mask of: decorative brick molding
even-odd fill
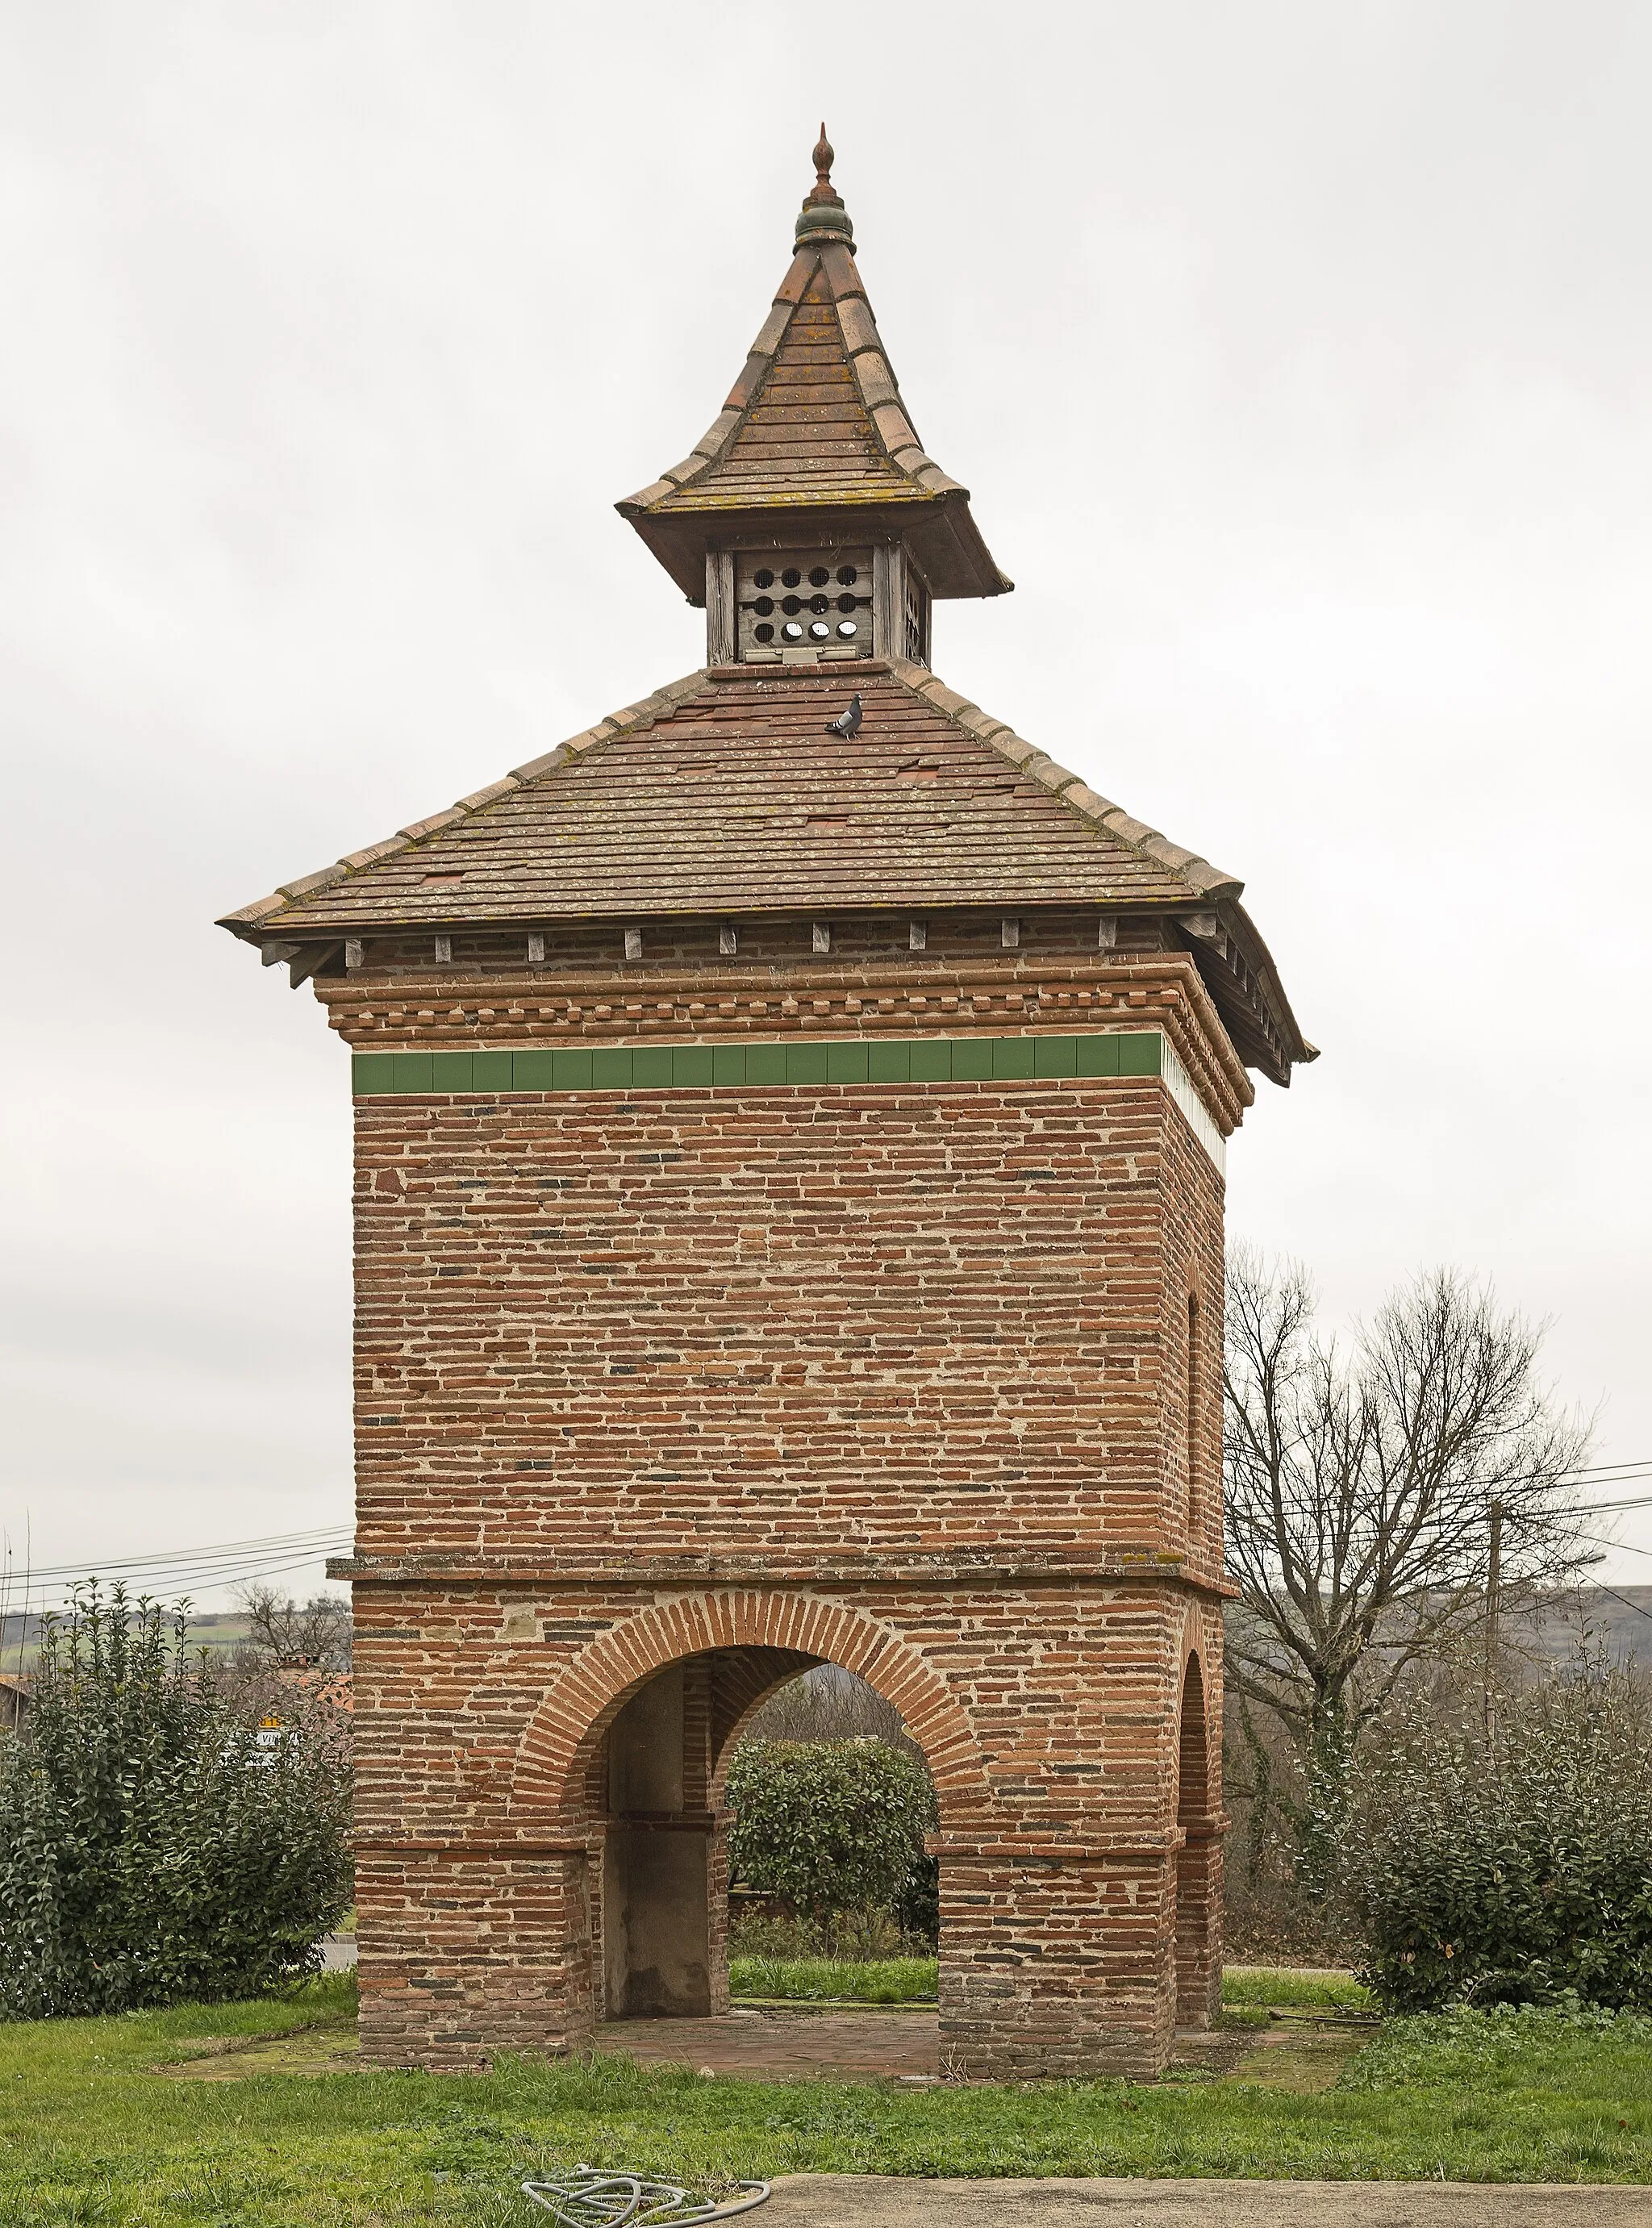
[[[1176,1053],[1200,1101],[1224,1137],[1236,1127],[1255,1095],[1190,957],[1166,955],[1149,959],[1072,964],[1033,973],[1025,964],[924,970],[874,965],[789,976],[776,970],[733,970],[710,983],[703,970],[658,970],[650,976],[551,975],[528,981],[458,976],[398,980],[394,987],[328,977],[315,984],[332,1025],[357,1053],[490,1050],[627,1044],[650,1038],[663,1045],[853,1041],[963,1042],[967,1036],[1001,1037],[1006,1027],[1021,1035],[1162,1035]],[[490,1081],[478,1088],[565,1087]],[[1159,1069],[1123,1067],[1092,1072],[1159,1072]]]

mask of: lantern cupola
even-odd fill
[[[834,152],[823,128],[814,155],[816,176],[795,224],[796,253],[721,412],[688,457],[618,507],[692,603],[706,608],[708,665],[818,665],[874,656],[928,664],[932,599],[999,595],[1014,586],[996,566],[970,514],[969,490],[951,477],[922,449],[884,349],[857,263],[852,222],[830,177]]]

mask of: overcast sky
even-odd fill
[[[902,6],[833,11],[632,0],[631,6],[4,2],[0,139],[7,336],[0,358],[0,682],[8,909],[6,1534],[38,1566],[349,1523],[348,1104],[345,1057],[313,1001],[211,925],[215,915],[449,802],[701,661],[703,627],[611,506],[688,450],[718,408],[783,272],[823,112],[882,331],[925,447],[960,480],[1015,594],[937,612],[937,669],[1109,796],[1239,875],[1321,1062],[1259,1099],[1230,1150],[1230,1228],[1309,1263],[1338,1321],[1423,1265],[1457,1264],[1552,1327],[1546,1355],[1566,1397],[1601,1412],[1597,1461],[1648,1457],[1648,752],[1652,727],[1652,384],[1649,381],[1652,10],[1589,0]],[[1652,1510],[1621,1521],[1622,1540],[1652,1551]]]

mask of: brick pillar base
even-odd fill
[[[1168,1939],[1165,1866],[1156,1856],[1090,1858],[1078,1855],[991,1861],[943,1857],[940,1969],[940,2042],[943,2069],[966,2078],[1008,2080],[1063,2078],[1156,2078],[1168,2061],[1174,2032],[1174,1993]]]
[[[718,1813],[709,1839],[707,1855],[708,1944],[708,1963],[711,2011],[714,2017],[727,2014],[730,2000],[728,1942],[728,1813]]]
[[[586,1857],[582,1852],[448,1847],[358,1852],[357,1875],[361,2057],[365,2065],[391,2067],[474,2068],[503,2050],[560,2056],[588,2045],[593,2032],[593,2002]]]
[[[1221,1829],[1220,1822],[1201,1821],[1190,1825],[1176,1860],[1175,1954],[1177,2026],[1197,2029],[1207,2028],[1220,2009]]]

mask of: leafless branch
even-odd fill
[[[1338,1727],[1350,1736],[1385,1704],[1412,1664],[1459,1649],[1487,1617],[1490,1507],[1499,1503],[1503,1516],[1498,1607],[1511,1617],[1577,1575],[1591,1559],[1566,1481],[1582,1459],[1591,1437],[1586,1421],[1559,1409],[1538,1373],[1543,1328],[1499,1308],[1490,1290],[1444,1270],[1418,1277],[1392,1296],[1344,1352],[1314,1332],[1315,1291],[1299,1265],[1271,1265],[1241,1248],[1229,1259],[1225,1373],[1226,1550],[1229,1572],[1241,1590],[1228,1635],[1228,1683],[1239,1696],[1271,1711],[1303,1741]]]

